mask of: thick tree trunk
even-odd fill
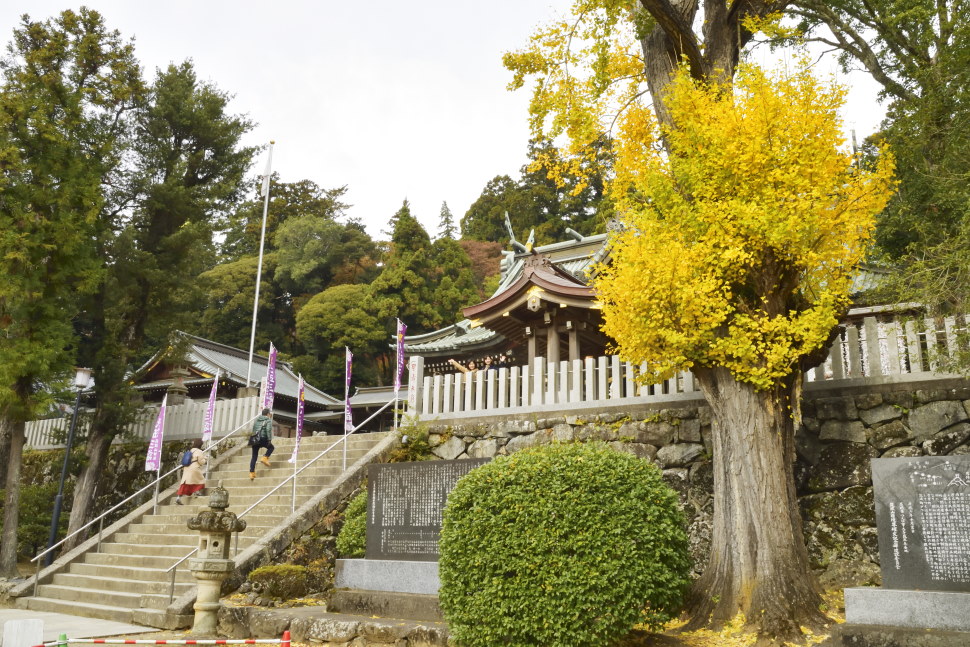
[[[112,437],[99,429],[93,424],[87,441],[85,451],[87,461],[79,476],[75,487],[68,528],[66,534],[70,535],[83,526],[89,519],[96,498],[98,485],[102,477],[103,469],[109,453]],[[79,544],[88,533],[80,533],[67,541],[63,546],[62,551],[66,552]]]
[[[5,483],[6,481],[9,462],[10,442],[10,425],[4,423],[2,419],[2,415],[0,415],[0,483]]]
[[[8,462],[5,485],[4,515],[2,537],[0,541],[0,577],[13,578],[21,576],[17,567],[18,547],[17,532],[19,521],[19,503],[21,462],[25,436],[25,421],[12,419],[3,413],[0,417],[0,426],[7,427],[3,435],[9,435]]]
[[[791,408],[794,377],[788,385],[767,391],[756,391],[752,385],[737,381],[726,368],[696,369],[695,374],[714,415],[715,423],[712,433],[714,464],[714,511],[710,559],[703,574],[694,587],[687,607],[692,619],[688,627],[718,626],[741,612],[763,641],[799,638],[801,626],[816,628],[827,622],[820,610],[821,598],[809,566],[793,479],[794,431]]]

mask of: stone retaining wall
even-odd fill
[[[898,384],[810,393],[803,401],[803,421],[795,436],[798,453],[795,475],[811,562],[825,587],[879,584],[878,551],[869,462],[871,458],[970,453],[970,382],[950,379],[915,387]],[[642,408],[601,414],[567,415],[560,417],[481,420],[455,426],[427,423],[434,455],[444,460],[501,456],[532,446],[557,442],[600,440],[617,449],[654,462],[662,469],[665,480],[678,492],[688,518],[695,569],[699,572],[707,559],[713,506],[710,433],[712,422],[710,410],[702,400],[670,408]]]

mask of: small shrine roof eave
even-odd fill
[[[249,352],[181,331],[176,331],[179,335],[189,339],[190,345],[187,353],[186,362],[188,368],[201,376],[185,380],[187,386],[196,385],[199,380],[210,381],[218,369],[221,378],[238,386],[245,386]],[[276,395],[295,402],[297,398],[298,375],[286,361],[277,360],[277,374]],[[305,400],[316,406],[324,407],[343,402],[305,382]],[[145,374],[163,359],[165,353],[164,349],[157,353],[135,372]],[[253,370],[265,373],[268,360],[267,356],[253,353]],[[161,384],[171,382],[167,380],[148,383],[135,384],[134,389],[142,391],[149,391],[160,388]],[[262,375],[258,375],[250,381],[255,384],[261,383]]]
[[[408,355],[420,355],[429,357],[441,355],[452,355],[456,353],[490,348],[505,343],[505,337],[490,329],[483,327],[474,327],[470,320],[464,319],[456,324],[432,333],[405,337],[405,348]]]
[[[558,268],[543,257],[535,255],[514,284],[507,289],[483,302],[463,309],[462,313],[475,323],[482,324],[496,316],[501,316],[527,302],[530,297],[537,297],[541,300],[562,305],[591,309],[598,307],[594,290]]]

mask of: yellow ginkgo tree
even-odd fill
[[[633,107],[622,115],[616,144],[616,177],[611,187],[623,227],[613,235],[611,260],[594,282],[604,305],[605,328],[624,359],[648,363],[652,378],[660,380],[679,370],[692,369],[717,422],[712,434],[715,496],[711,560],[695,588],[692,609],[695,620],[724,620],[741,611],[767,635],[789,635],[818,621],[818,596],[810,575],[793,482],[794,430],[802,372],[823,356],[832,331],[847,311],[854,275],[868,248],[876,214],[885,205],[891,190],[892,160],[885,154],[876,170],[865,170],[839,148],[842,89],[820,85],[806,69],[770,76],[757,68],[741,66],[732,89],[698,82],[683,73],[671,86],[665,102],[672,125],[658,129],[650,110]]]
[[[505,64],[516,73],[513,88],[536,78],[531,108],[533,131],[568,138],[566,149],[578,160],[606,132],[613,136],[615,176],[610,187],[620,226],[612,233],[610,259],[595,279],[608,332],[623,360],[649,364],[647,379],[660,380],[682,369],[692,370],[713,412],[714,515],[710,557],[688,603],[692,626],[718,625],[742,613],[764,642],[799,638],[802,626],[816,627],[825,622],[805,547],[793,479],[794,435],[802,371],[819,362],[834,329],[848,308],[853,277],[869,246],[875,219],[892,192],[892,158],[885,150],[875,167],[862,166],[844,147],[838,114],[845,90],[816,80],[803,62],[790,63],[788,71],[772,74],[735,61],[728,72],[703,58],[715,50],[699,46],[697,61],[681,52],[683,63],[663,79],[651,78],[651,52],[644,42],[665,24],[652,9],[665,3],[576,0],[573,17],[538,31],[528,49],[507,55]],[[744,32],[758,28],[757,16],[749,16]]]

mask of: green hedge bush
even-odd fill
[[[336,539],[336,548],[341,557],[364,557],[366,550],[366,525],[367,503],[367,493],[366,488],[350,501],[344,513],[344,523]]]
[[[678,611],[689,584],[690,561],[685,521],[676,495],[662,480],[660,470],[642,459],[616,452],[603,443],[545,445],[496,459],[460,478],[445,507],[440,544],[440,602],[454,640],[463,647],[561,647],[607,645],[626,634],[637,622],[658,628]]]

